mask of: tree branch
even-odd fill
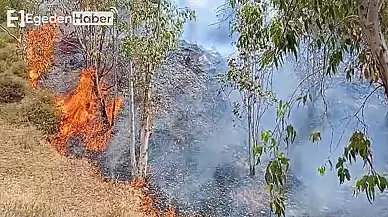
[[[21,43],[21,42],[20,38],[17,37],[13,34],[6,28],[4,27],[0,24],[0,28],[13,38],[19,42],[17,43]]]

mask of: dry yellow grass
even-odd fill
[[[11,216],[19,217],[36,216],[42,217],[49,216],[73,217],[116,216],[143,217],[136,211],[140,202],[138,198],[139,192],[124,183],[104,182],[97,170],[86,161],[66,158],[57,153],[42,139],[43,135],[33,127],[12,125],[0,119],[0,217]]]

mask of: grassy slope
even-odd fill
[[[0,216],[33,216],[34,211],[37,216],[134,216],[132,217],[142,216],[133,212],[135,205],[139,203],[136,199],[137,192],[128,185],[103,181],[94,168],[82,160],[70,159],[61,156],[53,151],[45,141],[41,139],[44,136],[38,131],[32,127],[24,126],[13,126],[7,123],[3,120],[0,120],[0,208]]]
[[[133,211],[139,206],[138,192],[125,183],[104,182],[94,167],[85,161],[66,158],[56,153],[44,139],[43,131],[37,129],[41,124],[37,122],[31,123],[31,119],[25,117],[29,108],[36,104],[40,105],[42,98],[33,94],[29,88],[25,88],[26,95],[21,102],[0,104],[0,217],[7,216],[23,217],[28,216],[67,216],[72,217],[77,216],[126,216],[137,217],[143,216]],[[0,46],[0,79],[8,77],[21,82],[26,82],[21,77],[9,70],[12,66],[6,56],[14,56],[7,55],[4,48],[10,48],[10,44]],[[5,37],[0,34],[0,39]]]
[[[43,135],[32,127],[24,126],[13,126],[7,123],[3,120],[0,120],[0,208],[0,216],[33,216],[34,211],[38,216],[140,216],[133,212],[135,206],[140,201],[135,201],[137,192],[127,185],[119,183],[104,182],[92,166],[82,160],[70,159],[61,156],[53,151],[45,141],[41,139]]]

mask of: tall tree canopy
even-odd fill
[[[247,95],[252,101],[244,105],[249,122],[249,116],[252,106],[261,104],[257,99],[269,99],[276,104],[278,125],[272,130],[261,130],[260,139],[253,140],[254,144],[250,144],[255,155],[260,158],[263,153],[267,153],[271,158],[267,166],[265,177],[271,199],[271,209],[279,216],[283,216],[285,212],[285,184],[289,161],[280,147],[284,143],[286,147],[295,140],[296,132],[291,123],[287,120],[293,103],[300,101],[307,102],[308,95],[298,96],[285,102],[274,98],[261,84],[263,80],[254,75],[267,70],[280,67],[288,56],[300,57],[300,48],[308,47],[310,51],[320,56],[320,73],[324,76],[330,76],[336,73],[344,73],[347,79],[351,79],[357,74],[369,80],[371,84],[377,88],[383,88],[388,97],[388,50],[386,42],[388,21],[386,15],[388,10],[384,0],[270,0],[266,1],[246,0],[229,0],[228,4],[233,10],[233,16],[231,27],[232,33],[237,33],[238,37],[236,44],[238,54],[229,61],[230,69],[224,80],[237,90]],[[356,130],[350,137],[349,142],[343,153],[334,164],[329,160],[328,164],[336,169],[341,184],[351,177],[348,166],[358,158],[364,161],[368,168],[367,174],[357,180],[355,193],[365,192],[369,201],[374,200],[376,187],[382,192],[387,188],[387,180],[373,169],[370,141],[363,130]],[[321,139],[318,131],[311,135],[310,139],[315,142]],[[324,173],[326,169],[324,165],[318,169],[320,173]]]

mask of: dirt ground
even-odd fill
[[[43,135],[33,127],[11,125],[0,118],[0,217],[10,216],[21,217],[40,216],[38,217],[53,216],[69,217],[116,216],[143,217],[136,211],[140,202],[138,192],[125,183],[107,182],[102,179],[97,170],[86,161],[67,158],[58,154],[42,139]]]

